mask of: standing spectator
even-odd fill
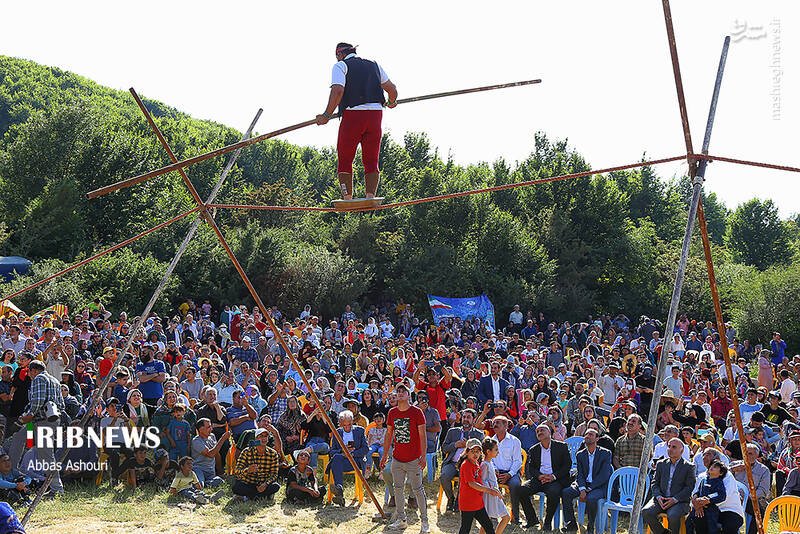
[[[247,396],[241,391],[235,391],[233,395],[233,405],[226,410],[226,415],[229,427],[234,441],[238,443],[240,438],[245,431],[255,429],[255,421],[258,415],[249,403]]]
[[[396,386],[397,406],[389,411],[387,419],[387,431],[384,444],[384,454],[381,460],[381,469],[386,468],[388,450],[392,447],[392,474],[395,500],[397,507],[395,521],[388,527],[396,529],[407,527],[404,487],[408,478],[418,504],[421,524],[421,533],[425,534],[430,532],[427,515],[427,505],[422,478],[422,471],[426,464],[425,450],[427,446],[424,415],[420,409],[410,405],[410,389],[402,383]]]
[[[778,365],[782,364],[787,346],[785,341],[781,339],[781,334],[778,332],[774,332],[770,345],[772,356],[771,361],[777,372]]]
[[[234,470],[235,480],[232,489],[235,501],[245,501],[256,498],[272,498],[281,486],[277,483],[279,458],[276,451],[268,446],[269,433],[266,429],[260,428],[255,430],[256,444],[246,448],[239,454]]]
[[[695,484],[696,477],[694,466],[683,458],[684,445],[679,438],[672,438],[668,443],[668,457],[657,462],[655,472],[654,480],[651,487],[653,498],[642,508],[642,519],[654,534],[662,534],[680,531],[681,519],[686,516],[689,510],[689,503]],[[663,513],[667,515],[669,529],[665,530],[657,516]]]
[[[539,442],[532,447],[528,454],[526,470],[529,478],[521,485],[520,498],[527,522],[522,528],[530,528],[539,522],[531,501],[532,497],[537,493],[544,492],[546,496],[546,512],[541,525],[543,530],[549,531],[559,503],[563,489],[570,485],[570,469],[572,464],[568,446],[564,442],[552,441],[550,427],[541,423],[537,428],[537,437]]]
[[[505,394],[505,391],[509,384],[507,381],[500,376],[500,364],[497,360],[490,363],[490,375],[482,377],[479,382],[478,389],[478,397],[481,407],[489,400],[496,402],[502,400]]]
[[[483,485],[481,472],[482,452],[482,442],[477,439],[471,439],[467,442],[465,455],[459,462],[459,474],[461,482],[459,488],[459,508],[461,512],[461,525],[458,534],[469,534],[473,521],[477,520],[481,526],[481,530],[487,534],[495,534],[492,521],[486,511],[482,494],[487,494],[494,497],[502,497],[502,493],[497,489]]]
[[[166,379],[166,369],[163,361],[153,359],[153,348],[149,345],[144,345],[141,350],[140,363],[135,366],[136,377],[139,383],[138,388],[142,393],[143,401],[147,408],[149,415],[152,416],[155,410],[159,400],[163,397],[164,391],[163,384]]]
[[[509,316],[509,322],[513,324],[514,331],[519,332],[522,328],[523,319],[523,315],[521,311],[519,305],[514,305],[513,310]]]
[[[494,464],[492,460],[497,457],[499,451],[496,438],[488,437],[483,440],[482,448],[484,459],[480,467],[482,485],[495,490],[499,493],[499,484]],[[495,534],[502,534],[505,528],[510,521],[510,516],[503,502],[502,497],[493,494],[489,492],[484,492],[483,497],[484,503],[484,507],[489,518],[498,520],[498,527]]]
[[[563,489],[561,495],[565,524],[564,530],[568,532],[578,530],[574,515],[573,500],[577,497],[582,502],[586,503],[587,523],[587,533],[593,534],[598,507],[598,500],[606,498],[609,480],[612,474],[611,451],[597,445],[599,434],[596,429],[588,427],[584,435],[584,442],[585,448],[580,450],[576,455],[577,469],[576,481]]]
[[[627,432],[616,440],[613,458],[613,464],[616,470],[621,467],[631,466],[638,467],[640,463],[642,451],[645,443],[645,437],[642,431],[642,421],[640,415],[633,414],[628,417],[625,427]],[[683,447],[680,452],[683,453]]]
[[[796,382],[791,378],[788,370],[782,369],[779,374],[780,380],[780,394],[782,402],[788,405],[791,401],[793,393],[798,390]]]
[[[30,395],[30,401],[24,414],[19,419],[24,424],[33,422],[35,436],[39,427],[48,428],[52,436],[60,423],[59,419],[51,423],[46,416],[47,409],[46,404],[52,402],[57,406],[59,411],[63,411],[65,407],[59,381],[46,372],[44,364],[38,360],[30,362],[27,371],[31,378]],[[9,452],[13,468],[18,467],[26,446],[27,433],[21,430],[12,437]],[[42,461],[51,464],[55,462],[54,449],[46,446],[41,448],[35,445],[37,457]],[[56,472],[49,488],[58,493],[63,493],[63,487],[59,473]]]

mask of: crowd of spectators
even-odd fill
[[[660,322],[644,316],[633,322],[623,314],[590,316],[580,323],[560,322],[514,307],[505,326],[496,330],[480,319],[450,319],[435,325],[420,319],[403,299],[356,314],[348,305],[340,317],[320,318],[309,305],[296,317],[285,316],[275,307],[266,310],[301,367],[299,373],[258,309],[232,305],[215,312],[208,300],[199,306],[188,298],[172,315],[151,314],[136,333],[126,312],[111,314],[98,299],[74,315],[9,316],[3,319],[0,403],[5,454],[0,457],[0,498],[23,505],[44,477],[35,460],[52,458],[58,451],[25,446],[24,425],[72,425],[86,413],[91,396],[118,363],[112,379],[89,423],[98,430],[156,427],[161,440],[158,449],[126,448],[122,440],[110,447],[69,450],[70,459],[105,461],[110,485],[158,484],[180,498],[202,504],[219,499],[229,488],[236,500],[271,499],[283,488],[291,503],[320,504],[327,498],[344,506],[345,474],[353,470],[345,446],[366,478],[379,477],[387,487],[385,505],[395,509],[390,528],[407,528],[407,510],[417,508],[422,532],[429,532],[424,474],[439,481],[447,513],[460,514],[464,533],[476,519],[487,533],[503,531],[508,524],[551,530],[563,518],[564,531],[578,530],[573,505],[584,502],[587,531],[605,524],[597,502],[623,491],[610,483],[638,467],[643,447],[653,447],[648,498],[641,515],[655,534],[666,532],[658,515],[666,514],[669,532],[679,531],[682,518],[696,532],[734,531],[754,512],[739,492],[746,481],[742,454],[750,458],[761,512],[774,494],[800,495],[799,355],[791,356],[777,331],[768,345],[739,340],[734,324],[718,332],[714,323],[680,317],[674,332],[664,333]],[[63,491],[62,480],[96,481],[97,471],[66,467],[49,487],[52,495]],[[658,360],[666,356],[668,372],[655,420],[650,420]],[[727,381],[732,380],[741,403],[746,451],[740,446]],[[723,335],[729,344],[733,375],[728,378],[719,341]],[[57,423],[47,418],[48,402],[62,413]],[[655,425],[655,443],[644,443],[646,426]],[[544,498],[544,515],[538,518],[533,501]],[[126,354],[121,351],[130,335],[135,340]],[[323,413],[337,426],[335,439]],[[674,340],[670,351],[664,351],[664,337]],[[316,406],[307,383],[322,403]]]

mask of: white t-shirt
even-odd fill
[[[332,80],[331,85],[337,85],[346,86],[346,76],[348,69],[347,64],[343,61],[339,61],[334,66],[332,70]],[[382,110],[382,103],[364,103],[356,106],[345,108],[349,110]],[[389,81],[389,78],[381,66],[376,62],[375,62],[378,67],[380,78],[380,83],[383,84]],[[345,57],[345,60],[355,56],[357,54],[351,53]]]

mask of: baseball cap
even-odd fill
[[[467,442],[465,448],[467,451],[472,449],[476,447],[482,448],[482,444],[480,440],[476,438],[470,438]]]

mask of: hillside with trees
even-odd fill
[[[264,301],[296,314],[306,302],[327,317],[348,303],[362,305],[401,295],[426,314],[426,292],[455,297],[487,293],[502,318],[514,303],[558,319],[582,319],[588,314],[604,312],[666,317],[691,190],[685,177],[659,177],[652,168],[644,168],[362,214],[220,210],[215,217]],[[194,207],[176,172],[89,201],[86,192],[167,164],[169,159],[128,93],[103,87],[79,75],[0,55],[0,255],[19,255],[34,261],[31,273],[2,287],[5,294]],[[711,192],[702,198],[712,237],[725,315],[737,321],[742,336],[764,340],[771,328],[780,328],[793,350],[800,342],[800,312],[795,295],[800,288],[798,219],[781,220],[772,202],[754,199],[731,211]],[[441,156],[423,132],[412,132],[399,139],[383,137],[380,163],[383,173],[381,193],[390,202],[592,170],[576,148],[540,132],[531,132],[530,155],[522,161],[478,162],[465,166]],[[191,216],[14,300],[28,312],[59,301],[73,308],[98,295],[112,309],[139,313],[192,221]],[[298,147],[277,139],[245,148],[217,199],[222,203],[328,206],[337,193],[335,152],[332,148]],[[164,294],[158,309],[171,309],[185,297],[210,298],[213,304],[251,301],[212,232],[202,225]],[[237,141],[242,133],[216,122],[197,120],[160,101],[144,100],[179,160]],[[699,238],[693,244],[681,310],[697,318],[714,318]],[[221,156],[187,168],[188,175],[205,199],[227,160]]]

